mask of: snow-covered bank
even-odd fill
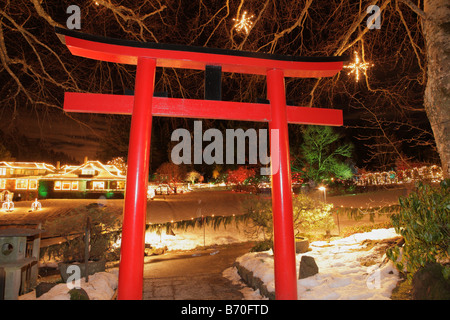
[[[297,280],[298,296],[300,300],[325,300],[329,299],[356,300],[364,300],[371,299],[376,300],[389,299],[399,279],[399,275],[392,262],[387,260],[384,254],[380,254],[377,245],[369,249],[363,244],[364,240],[380,240],[398,237],[393,228],[389,229],[378,229],[370,232],[357,234],[341,239],[328,242],[324,241],[317,241],[310,244],[311,251],[296,256],[298,263],[303,255],[314,257],[319,269],[319,273],[304,279]],[[273,253],[269,251],[256,253],[248,253],[238,258],[237,262],[262,281],[269,291],[275,291]],[[223,275],[231,280],[235,280],[234,270],[226,270]],[[297,279],[299,270],[297,267]]]
[[[241,222],[236,227],[235,222],[225,227],[221,226],[216,228],[215,230],[213,226],[205,226],[205,228],[194,228],[188,227],[187,230],[179,229],[173,229],[173,234],[166,234],[165,228],[159,235],[156,231],[151,232],[147,231],[145,235],[145,243],[150,244],[153,248],[167,247],[168,250],[190,250],[204,245],[208,246],[215,245],[220,245],[250,241],[254,239],[246,235],[244,231],[245,227]]]

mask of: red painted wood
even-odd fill
[[[288,123],[298,123],[336,125],[342,125],[342,111],[329,109],[286,107],[284,77],[324,77],[333,76],[342,69],[343,61],[329,57],[316,62],[309,59],[280,58],[275,56],[213,50],[188,50],[178,47],[150,46],[143,44],[100,38],[61,30],[57,32],[72,54],[97,60],[138,65],[135,96],[120,96],[66,93],[64,109],[69,112],[132,114],[128,163],[127,190],[125,202],[119,282],[119,299],[142,299],[144,236],[146,209],[146,199],[152,116],[182,117],[228,119],[255,121],[269,121],[270,128],[278,133],[277,143],[279,148],[271,146],[272,164],[277,164],[272,173],[272,192],[274,223],[275,280],[277,299],[297,299],[295,250],[292,215],[292,205],[289,156]],[[268,94],[272,105],[217,101],[172,99],[152,97],[156,67],[182,68],[204,70],[207,65],[221,66],[223,72],[231,72],[267,75]]]
[[[270,105],[266,104],[247,103],[223,101],[203,100],[153,97],[152,108],[152,116],[198,118],[203,119],[212,119],[235,120],[265,122],[271,121],[271,114]],[[66,92],[64,100],[64,111],[69,112],[114,114],[131,114],[133,109],[133,103],[134,97],[127,95],[118,95]],[[287,119],[288,123],[299,124],[310,124],[334,126],[341,126],[343,122],[342,110],[322,108],[314,108],[287,106]]]
[[[268,97],[271,102],[272,118],[268,125],[272,136],[274,131],[278,132],[276,143],[278,147],[272,145],[272,137],[271,140],[271,154],[272,176],[272,207],[273,217],[274,253],[275,291],[277,300],[297,300],[297,285],[295,248],[291,186],[289,142],[285,94],[285,87],[283,71],[274,69],[267,72],[267,81]]]
[[[136,79],[136,88],[131,126],[128,159],[127,179],[122,230],[121,253],[119,272],[118,295],[118,300],[131,300],[142,299],[143,279],[143,260],[145,245],[145,226],[147,207],[147,193],[149,169],[152,119],[152,102],[156,63],[155,59],[145,58],[139,58]]]
[[[288,61],[237,56],[185,51],[168,50],[164,50],[140,47],[132,47],[86,40],[69,36],[65,36],[65,42],[72,54],[79,56],[93,59],[103,61],[128,64],[136,64],[139,56],[151,57],[157,59],[157,67],[181,68],[188,69],[205,70],[205,65],[214,65],[221,66],[223,72],[227,72],[253,74],[265,75],[268,69],[274,68],[283,69],[286,77],[304,77],[308,78],[327,77],[333,76],[343,68],[343,61],[323,62],[310,62]]]

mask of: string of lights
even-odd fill
[[[247,11],[244,11],[244,12],[241,17],[242,18],[235,18],[232,20],[236,22],[234,26],[232,27],[235,29],[239,32],[243,32],[247,34],[249,34],[250,31],[253,25],[253,23],[252,19],[254,16],[255,15],[247,16]]]
[[[360,72],[365,74],[363,75],[367,76],[366,72],[369,67],[370,67],[374,65],[367,62],[361,62],[357,51],[354,52],[355,56],[355,62],[346,66],[343,68],[350,69],[352,70],[347,74],[349,75],[354,73],[356,77],[356,81],[358,82],[360,77]]]

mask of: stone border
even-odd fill
[[[275,292],[269,291],[266,286],[261,279],[253,275],[253,272],[240,265],[238,262],[235,262],[233,266],[236,267],[238,273],[244,283],[255,290],[258,289],[262,295],[266,297],[270,300],[275,300]]]

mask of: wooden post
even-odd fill
[[[147,206],[147,197],[152,119],[152,102],[156,64],[154,59],[143,57],[138,57],[134,104],[133,109],[129,143],[127,179],[124,209],[124,214],[122,231],[121,254],[119,273],[118,300],[142,300],[145,236],[145,226]]]
[[[90,240],[90,217],[88,216],[86,220],[85,235],[85,252],[84,256],[85,266],[85,280],[87,284],[89,282],[88,271],[89,254]]]
[[[270,101],[272,113],[272,119],[269,123],[271,134],[275,130],[278,132],[277,139],[278,148],[271,145],[272,177],[272,202],[274,242],[274,263],[275,281],[276,299],[283,300],[297,300],[296,258],[295,253],[295,244],[293,222],[293,217],[289,152],[288,125],[286,111],[285,90],[284,75],[283,70],[273,69],[267,71],[267,79],[268,97]]]

